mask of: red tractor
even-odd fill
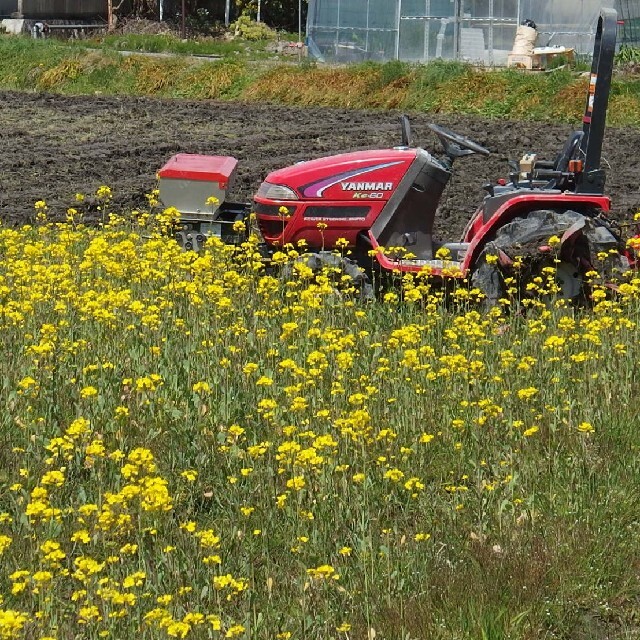
[[[348,246],[355,262],[370,272],[373,255],[377,269],[388,272],[420,272],[427,269],[433,278],[469,278],[493,303],[505,294],[505,278],[519,255],[538,265],[550,260],[549,237],[558,238],[552,252],[563,297],[575,299],[584,294],[585,276],[605,254],[621,269],[629,266],[620,234],[608,216],[611,200],[604,194],[605,174],[601,166],[601,153],[613,66],[617,26],[616,11],[603,8],[598,21],[590,82],[582,130],[573,133],[554,162],[539,162],[535,155],[525,155],[508,180],[484,186],[487,194],[458,241],[439,241],[433,231],[439,201],[451,176],[454,161],[472,154],[488,155],[490,151],[470,139],[434,124],[429,127],[441,142],[444,154],[438,159],[423,149],[410,147],[411,136],[408,118],[402,116],[403,145],[390,149],[355,152],[303,162],[268,174],[255,196],[253,207],[223,202],[237,163],[236,159],[207,156],[177,155],[160,172],[160,197],[166,206],[175,206],[181,213],[181,225],[176,237],[183,247],[197,249],[211,233],[231,242],[236,236],[230,228],[254,209],[267,256],[289,244],[296,246],[301,240],[317,257],[338,247]],[[212,193],[218,201],[209,199],[210,209],[203,204]]]

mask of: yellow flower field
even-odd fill
[[[37,203],[40,224],[20,229],[0,228],[0,326],[3,411],[0,420],[0,639],[141,638],[371,639],[636,637],[640,628],[639,434],[637,369],[640,278],[630,273],[615,297],[594,278],[594,307],[570,310],[548,282],[535,283],[545,294],[522,312],[509,312],[509,303],[483,314],[479,294],[462,285],[446,294],[424,275],[399,281],[393,295],[364,303],[340,272],[315,276],[296,258],[303,248],[285,247],[278,259],[282,275],[265,271],[253,238],[237,248],[211,241],[204,253],[184,252],[165,233],[172,216],[133,211],[127,220],[107,213],[110,190],[101,191],[104,225],[92,228],[81,224],[82,196],[64,224],[46,221],[46,202]]]

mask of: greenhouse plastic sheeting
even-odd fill
[[[526,20],[534,20],[538,29],[538,46],[557,45],[575,49],[577,53],[590,53],[593,46],[593,35],[600,7],[620,4],[614,0],[338,0],[310,0],[307,28],[308,42],[311,54],[322,60],[343,62],[400,60],[427,62],[436,58],[464,60],[487,65],[505,65],[513,44],[517,25]]]

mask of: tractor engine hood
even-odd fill
[[[258,191],[256,199],[275,200],[314,200],[318,199],[334,201],[377,200],[388,200],[391,196],[415,159],[417,153],[417,149],[398,149],[353,152],[299,163],[290,167],[275,171],[268,175]]]

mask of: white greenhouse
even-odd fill
[[[577,54],[589,54],[593,47],[593,36],[600,8],[605,6],[618,8],[623,36],[634,29],[640,15],[639,0],[310,0],[307,27],[307,39],[311,55],[326,61],[384,61],[396,59],[417,62],[428,62],[434,59],[464,60],[485,65],[505,65],[513,45],[517,26],[525,21],[533,21],[537,28],[537,47],[563,46],[574,49]]]

